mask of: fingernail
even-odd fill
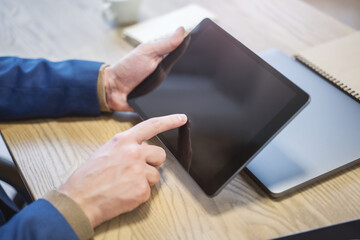
[[[178,114],[178,118],[180,122],[186,122],[187,120],[187,116],[184,114]]]

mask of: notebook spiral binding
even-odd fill
[[[315,72],[320,75],[331,83],[352,97],[357,101],[360,103],[360,93],[357,92],[351,89],[351,88],[344,84],[339,80],[327,73],[317,66],[318,65],[313,64],[309,61],[303,57],[299,55],[294,55],[295,59],[299,61],[308,67]]]

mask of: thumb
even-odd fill
[[[172,35],[168,37],[157,41],[152,43],[149,44],[151,44],[153,49],[154,49],[154,53],[158,56],[162,56],[169,53],[179,46],[183,40],[185,35],[185,31],[183,27],[179,27]]]

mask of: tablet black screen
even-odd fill
[[[308,95],[297,87],[240,43],[209,20],[205,20],[186,37],[183,43],[163,60],[155,71],[129,95],[130,105],[145,119],[175,113],[185,113],[188,117],[189,121],[187,125],[176,130],[172,130],[161,134],[160,138],[183,166],[208,195],[213,195],[241,169],[246,165],[249,161],[266,143],[308,100]]]

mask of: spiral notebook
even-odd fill
[[[339,39],[316,46],[301,52],[294,56],[296,59],[311,69],[355,99],[356,101],[360,102],[360,30],[354,33]]]

